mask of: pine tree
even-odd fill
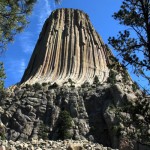
[[[134,69],[134,73],[142,76],[150,82],[150,0],[123,0],[120,10],[113,15],[114,19],[119,21],[120,24],[126,26],[127,28],[126,30],[122,31],[121,30],[117,36],[118,37],[111,37],[109,38],[109,42],[116,51],[118,51],[119,55],[123,58],[122,64],[125,66],[131,65]]]
[[[72,119],[68,111],[64,110],[65,111],[61,111],[59,117],[59,119],[57,120],[59,120],[57,125],[59,129],[58,134],[59,139],[63,139],[62,140],[66,139],[70,139],[71,137],[71,136],[68,130],[71,129],[72,125]]]

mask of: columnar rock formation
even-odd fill
[[[36,82],[55,82],[60,85],[68,80],[69,78],[77,84],[75,85],[80,85],[86,81],[92,83],[95,76],[98,76],[100,82],[104,82],[107,78],[109,73],[107,66],[106,60],[107,58],[104,44],[99,36],[93,27],[87,15],[80,10],[68,9],[59,9],[54,11],[46,21],[44,25],[41,33],[28,66],[25,72],[21,82],[24,82],[32,84]]]

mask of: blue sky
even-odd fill
[[[49,16],[52,11],[58,8],[73,8],[80,9],[87,13],[88,14],[93,25],[102,38],[105,43],[109,42],[107,40],[109,36],[116,36],[119,30],[123,30],[123,27],[119,25],[119,23],[112,18],[112,14],[119,9],[122,0],[68,0],[62,0],[61,4],[56,6],[53,0],[38,0],[38,1],[35,5],[32,14],[29,18],[30,23],[28,25],[24,31],[15,37],[15,41],[8,46],[8,50],[1,56],[0,61],[4,61],[5,70],[7,78],[5,81],[5,87],[11,86],[12,85],[20,81],[25,69],[27,66],[35,45],[38,39],[38,37],[44,22],[48,16]]]

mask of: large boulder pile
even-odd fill
[[[44,83],[42,85],[37,83],[33,85],[22,85],[11,88],[6,91],[1,93],[0,107],[2,132],[0,137],[15,141],[26,141],[42,139],[47,140],[69,139],[80,140],[87,140],[105,145],[104,146],[116,148],[123,147],[130,147],[131,149],[135,149],[140,145],[144,144],[148,146],[150,139],[150,128],[149,124],[150,118],[150,107],[149,102],[150,98],[144,97],[139,89],[133,90],[132,85],[124,85],[118,82],[114,84],[106,83],[101,84],[95,81],[93,84],[84,83],[81,87],[75,88],[73,84],[68,84],[60,87],[56,84]]]
[[[38,140],[34,140],[26,142],[19,141],[13,142],[15,141],[0,141],[0,145],[1,145],[0,149],[3,150],[35,150],[116,150],[109,147],[104,147],[101,145],[97,143],[93,143],[85,140],[84,141],[82,140],[78,141],[68,140],[60,141],[62,140],[56,141],[48,141],[50,140],[43,141],[41,138],[38,142]]]

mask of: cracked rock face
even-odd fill
[[[55,82],[60,85],[70,79],[75,82],[76,86],[83,84],[86,80],[87,82],[92,83],[95,76],[97,76],[102,84],[107,78],[109,74],[109,70],[107,66],[107,60],[106,50],[105,46],[100,37],[95,30],[92,25],[87,15],[80,10],[68,9],[58,9],[54,11],[46,21],[44,25],[38,41],[36,45],[28,66],[25,72],[21,82],[32,84],[36,82],[42,83],[43,82],[50,82],[54,83]]]
[[[150,148],[147,144],[150,140],[149,132],[150,128],[149,123],[150,116],[149,112],[150,108],[149,102],[150,98],[145,99],[142,97],[135,97],[132,90],[129,89],[128,93],[124,90],[120,88],[120,83],[117,83],[113,86],[108,83],[102,84],[92,84],[94,85],[85,84],[81,87],[63,86],[53,87],[53,85],[46,84],[37,86],[37,84],[31,85],[25,85],[17,86],[12,92],[9,88],[4,94],[0,93],[0,138],[4,137],[8,140],[17,141],[27,141],[43,139],[44,140],[56,140],[61,139],[59,129],[63,126],[60,122],[60,117],[63,111],[67,111],[72,119],[70,127],[65,127],[64,132],[69,133],[69,139],[78,140],[87,140],[105,145],[106,147],[119,148],[119,150],[129,149],[130,148],[136,150],[148,150],[143,148],[137,149],[138,145],[141,147],[146,147]],[[136,94],[139,93],[137,89]],[[137,142],[141,140],[141,143]]]

